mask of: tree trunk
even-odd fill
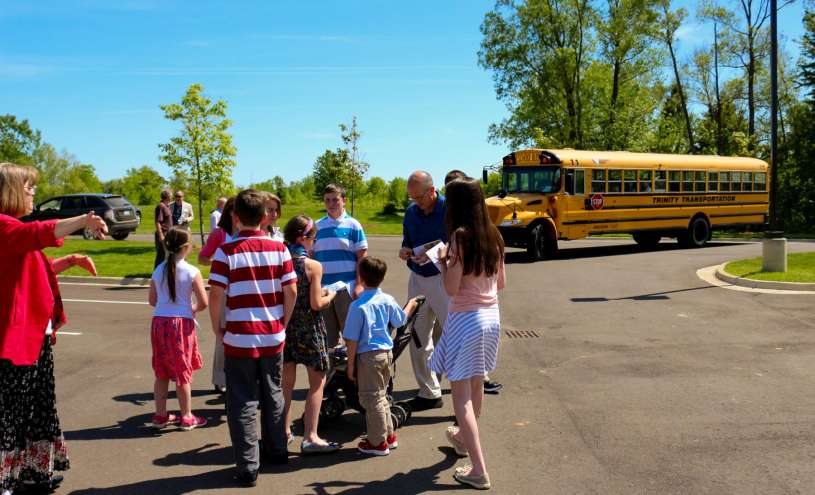
[[[616,106],[619,95],[619,82],[621,61],[615,59],[613,64],[612,83],[612,89],[610,103],[608,123],[606,130],[606,149],[610,150],[617,145],[611,141],[614,134],[612,130],[615,123]]]
[[[672,41],[672,34],[668,32],[666,35],[666,43],[669,49],[677,86],[677,90],[679,95],[683,113],[686,124],[686,128],[689,146],[689,153],[692,154],[695,152],[694,141],[691,121],[681,81]]]
[[[722,123],[722,112],[719,82],[718,57],[718,32],[716,20],[714,18],[714,85],[716,102],[715,105],[716,132],[717,154],[720,155],[724,155],[724,131]]]
[[[196,164],[195,168],[196,172],[196,178],[198,194],[198,208],[199,230],[201,241],[202,248],[205,243],[203,229],[203,205],[202,188],[202,184],[200,166],[200,159],[196,157]]]

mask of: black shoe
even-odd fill
[[[214,387],[214,391],[217,393],[222,395],[226,393],[226,387],[224,386],[215,385]]]
[[[484,393],[491,394],[498,394],[502,390],[503,386],[502,384],[491,380],[484,380],[483,385]]]
[[[63,475],[53,475],[49,480],[38,482],[28,482],[24,481],[20,490],[21,493],[26,493],[34,495],[53,493],[59,486],[64,479]]]
[[[241,486],[246,487],[252,487],[256,486],[257,479],[258,475],[258,471],[256,470],[254,471],[236,471],[234,474],[234,478]]]
[[[423,398],[418,396],[408,401],[408,402],[413,412],[434,409],[443,408],[443,401],[441,397],[432,399]]]
[[[288,463],[288,452],[287,450],[280,452],[271,452],[264,449],[263,441],[259,439],[259,446],[260,456],[264,464],[273,465],[284,465]]]

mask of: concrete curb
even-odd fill
[[[731,284],[751,288],[800,291],[815,291],[815,283],[780,282],[776,281],[766,281],[756,280],[735,276],[726,272],[723,265],[719,265],[716,269],[715,274],[718,279]]]
[[[58,280],[61,282],[76,283],[82,283],[106,285],[137,286],[149,286],[150,282],[150,278],[134,277],[103,277],[81,276],[58,276]]]

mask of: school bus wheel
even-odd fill
[[[549,232],[544,224],[539,223],[530,229],[527,241],[527,254],[531,260],[536,261],[554,257],[557,251],[557,241],[553,232]]]
[[[682,233],[677,239],[681,246],[694,248],[703,247],[711,237],[711,232],[710,225],[704,215],[699,214],[692,219],[686,232]]]

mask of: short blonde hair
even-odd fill
[[[38,173],[34,167],[28,166],[23,166],[6,162],[0,164],[0,213],[17,218],[27,214],[27,194],[25,189],[26,185],[33,186],[37,183]]]
[[[282,216],[282,203],[279,197],[275,194],[267,191],[263,191],[264,200],[264,204],[267,204],[273,201],[277,203],[278,211],[279,216]]]

